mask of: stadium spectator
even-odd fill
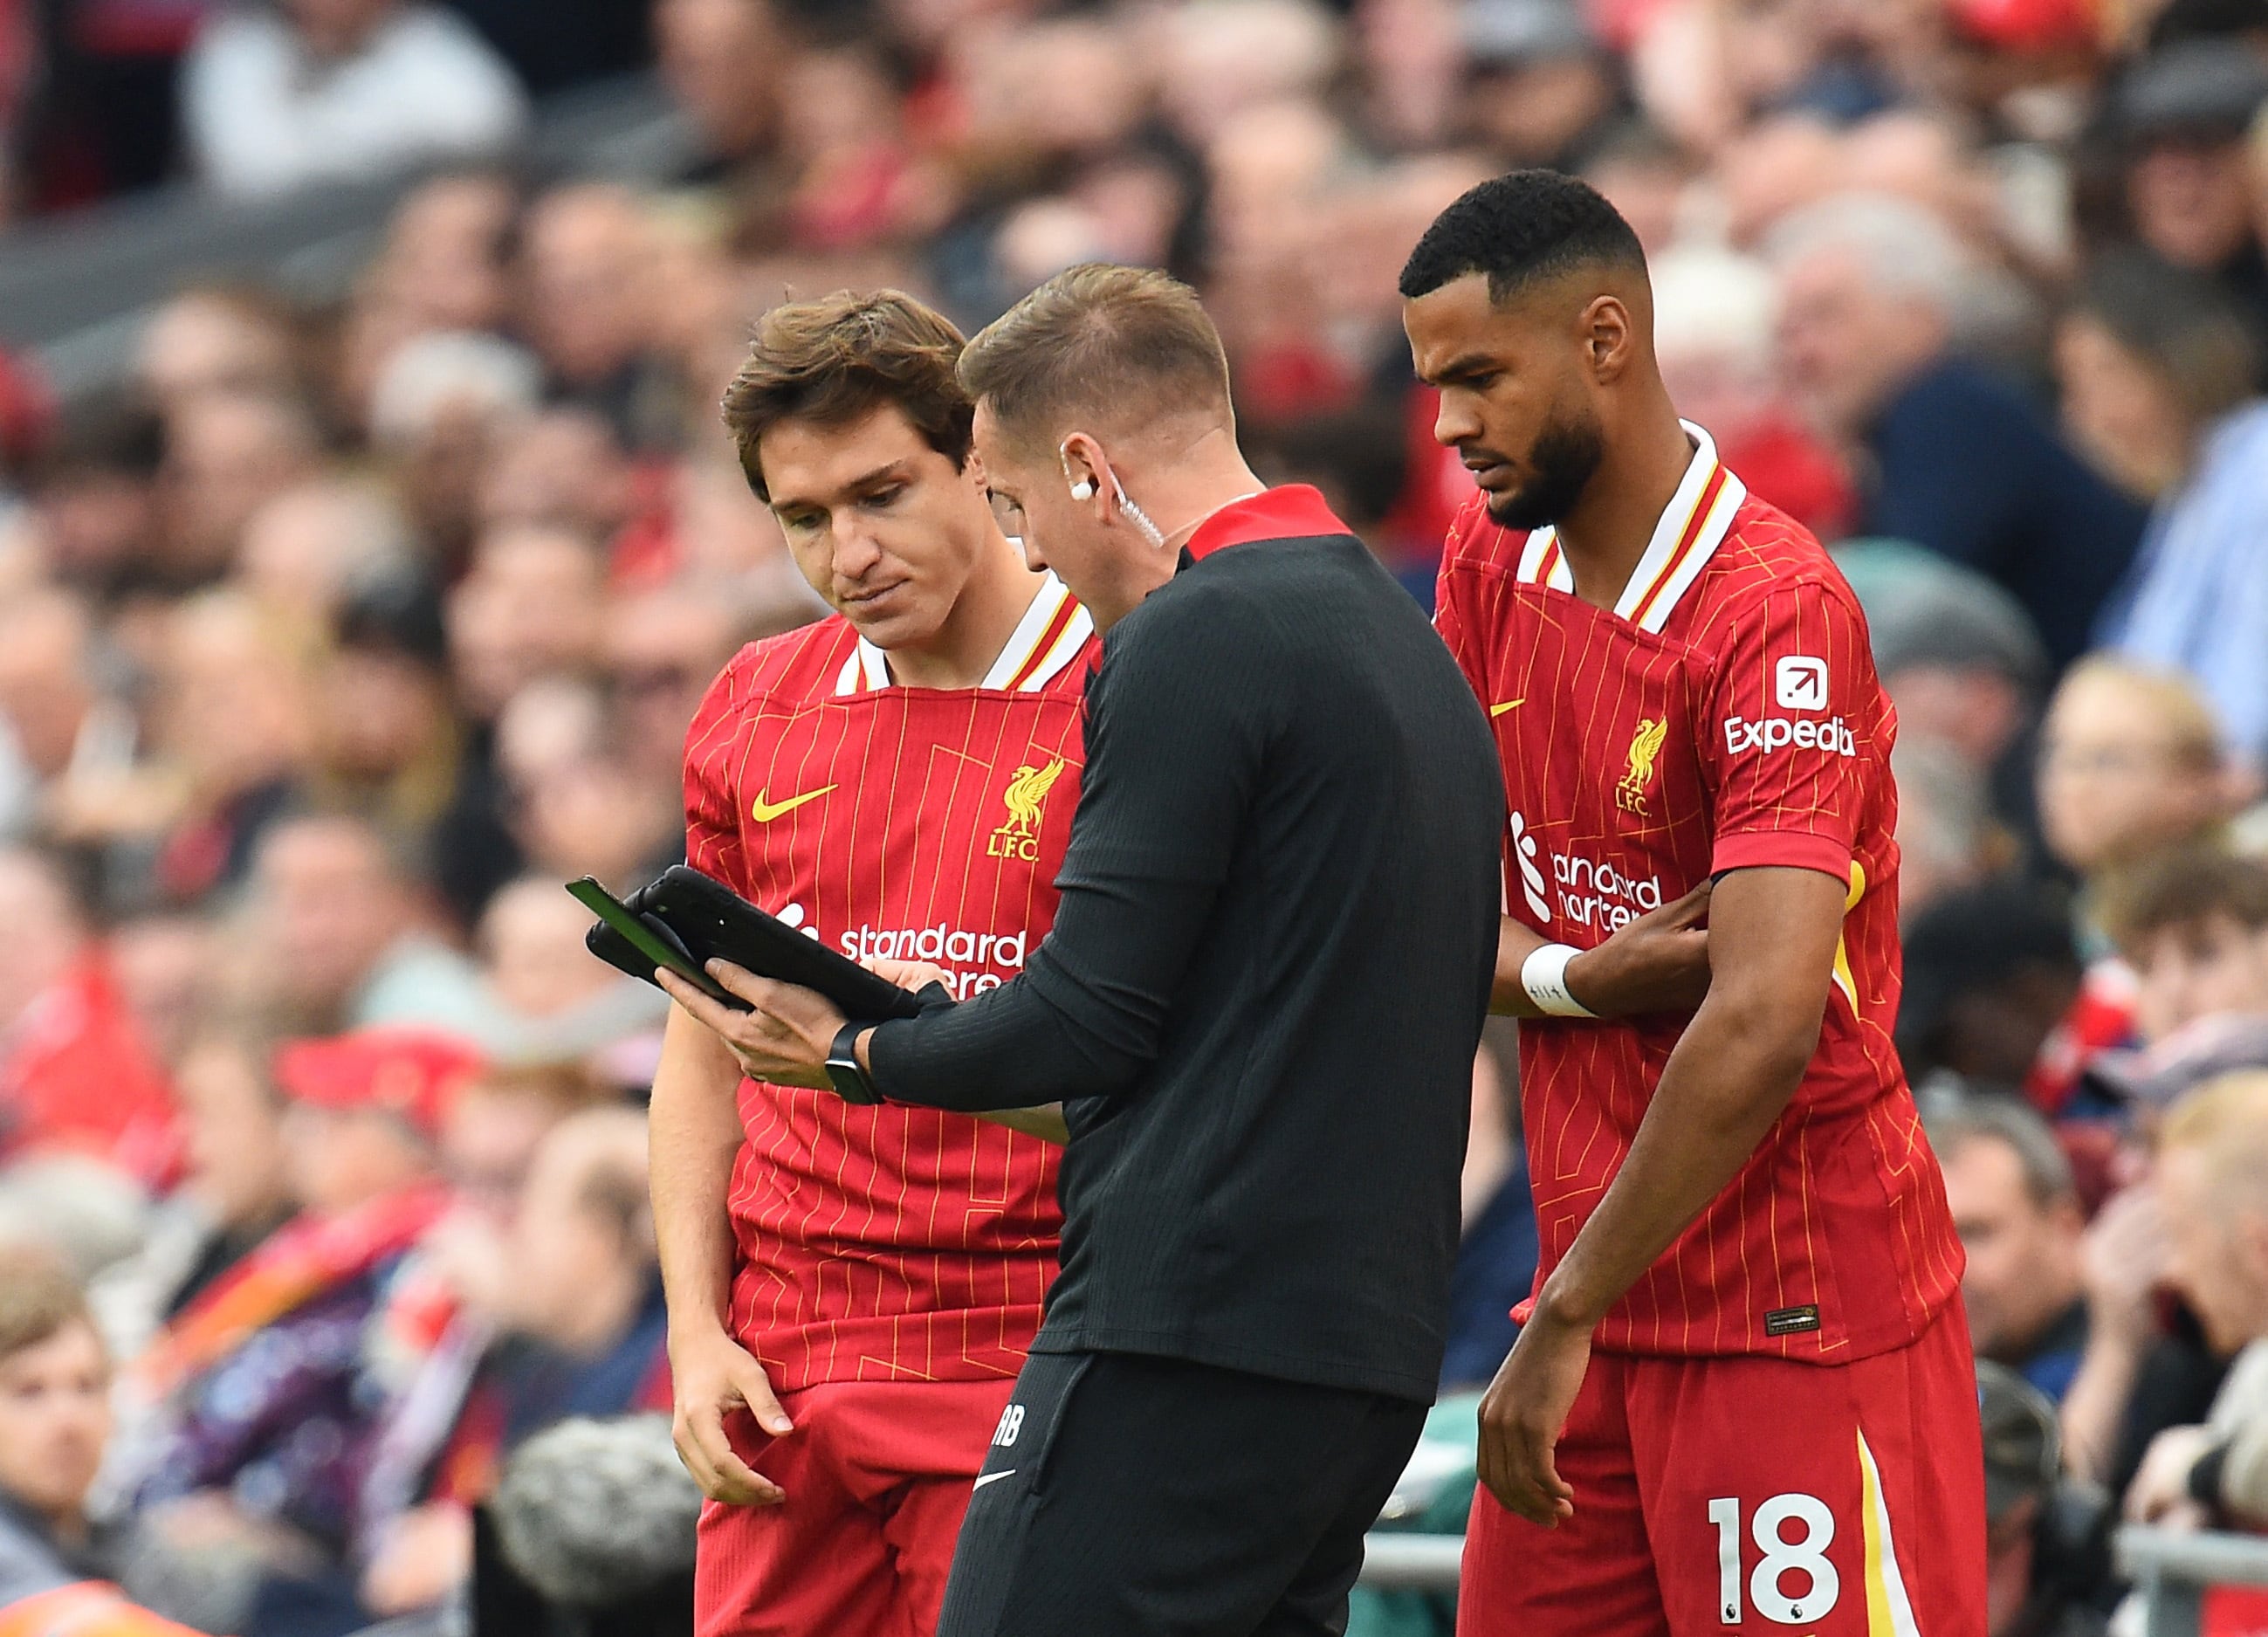
[[[779,83],[784,43],[772,0],[659,0],[652,11],[659,71],[696,132],[702,151],[688,180],[721,181],[741,161],[763,161],[781,120]]]
[[[330,479],[298,486],[271,499],[248,519],[238,549],[234,576],[262,610],[279,622],[315,637],[328,627],[351,587],[401,565],[407,553],[401,524],[390,505],[368,488]]]
[[[2105,1526],[2110,1512],[2098,1492],[2070,1479],[2063,1471],[2054,1406],[2035,1387],[2003,1367],[1980,1360],[1977,1370],[1985,1465],[1988,1523],[1988,1631],[1991,1637],[2103,1637],[2107,1623],[2093,1605],[2106,1577]]]
[[[2179,675],[2097,655],[2070,669],[2052,697],[2043,728],[2038,772],[2038,802],[2044,841],[2051,853],[2098,895],[2117,876],[2157,849],[2204,835],[2229,816],[2232,792],[2215,719],[2195,688]]]
[[[166,903],[187,903],[242,881],[266,831],[290,808],[298,792],[310,747],[308,643],[293,620],[261,606],[250,591],[218,586],[173,606],[164,620],[153,656],[158,697],[148,714],[155,753],[142,781],[142,800],[122,804],[100,818],[104,838],[113,848],[152,845],[151,895]]]
[[[2085,650],[2096,614],[2128,567],[2142,530],[2143,509],[2079,461],[2024,398],[1957,350],[1953,341],[1975,277],[1971,257],[1932,212],[1904,199],[1851,194],[1797,211],[1774,227],[1768,248],[1781,277],[1780,353],[1790,383],[1836,437],[1867,460],[1870,477],[1858,519],[1861,533],[1912,541],[1984,573],[2009,590],[2031,615],[2053,660],[2065,664]]]
[[[291,397],[301,388],[297,315],[288,303],[256,285],[211,282],[193,284],[160,306],[140,333],[133,378],[143,398],[170,418],[198,397],[234,394],[255,397]]]
[[[161,494],[166,503],[147,572],[160,588],[177,592],[207,586],[228,571],[250,519],[268,502],[315,474],[319,439],[306,407],[290,396],[217,390],[191,395],[167,414]]]
[[[99,712],[90,653],[95,630],[91,610],[81,596],[59,587],[37,587],[0,599],[0,836],[24,835],[38,822],[43,791],[71,765]]]
[[[165,1077],[119,991],[107,949],[63,866],[52,855],[18,846],[0,850],[0,1154],[60,1147],[101,1156],[149,1183],[161,1179],[173,1158],[171,1092]]]
[[[2263,356],[2250,316],[2206,277],[2135,256],[2108,260],[2093,269],[2059,335],[2057,352],[2067,421],[2099,462],[2156,504],[2131,586],[2105,623],[2109,644],[2139,663],[2179,668],[2191,675],[2214,709],[2230,749],[2257,770],[2268,756],[2268,575],[2257,547],[2268,535],[2268,402],[2256,395]]]
[[[2233,1522],[2257,1528],[2268,1524],[2268,1072],[2250,1071],[2221,1078],[2191,1094],[2171,1112],[2161,1133],[2157,1164],[2169,1245],[2169,1279],[2201,1321],[2205,1342],[2216,1356],[2235,1360],[2203,1424],[2167,1427],[2154,1436],[2124,1500],[2128,1516],[2164,1525],[2195,1527]]]
[[[261,1245],[294,1211],[280,1101],[269,1079],[267,1043],[251,1031],[208,1023],[183,1056],[176,1079],[184,1163],[182,1180],[156,1212],[143,1246],[134,1257],[104,1272],[91,1293],[110,1339],[122,1358],[136,1359],[167,1324]]]
[[[291,1629],[290,1610],[352,1604],[343,1579],[389,1368],[404,1373],[428,1337],[375,1332],[392,1275],[445,1206],[434,1149],[442,1117],[477,1061],[446,1038],[403,1031],[372,1030],[290,1045],[276,1055],[275,1078],[291,1105],[283,1133],[299,1213],[176,1316],[136,1365],[129,1383],[141,1401],[160,1407],[126,1464],[136,1505],[151,1515],[152,1557],[178,1566],[214,1553],[234,1567],[197,1623],[256,1633]]]
[[[2227,40],[2199,38],[2170,42],[2137,65],[2120,88],[2111,113],[2126,150],[2124,201],[2139,240],[2166,262],[2210,277],[2253,310],[2256,322],[2268,321],[2268,277],[2255,219],[2247,133],[2258,109],[2268,102],[2268,70],[2247,50]]]
[[[586,183],[556,189],[534,202],[525,222],[520,268],[520,319],[557,398],[600,414],[625,449],[666,446],[675,440],[672,394],[653,352],[656,325],[647,298],[649,263],[654,249],[652,226],[638,199],[625,188]]]
[[[367,814],[390,840],[407,848],[431,840],[458,787],[464,733],[453,712],[442,609],[433,589],[414,571],[377,575],[350,589],[329,627],[330,643],[316,679],[313,701],[314,748],[308,784],[312,800],[320,810]]]
[[[2034,883],[2006,876],[1941,896],[1904,926],[1904,992],[1896,1023],[1897,1046],[1926,1108],[1939,1090],[1937,1076],[1950,1074],[1957,1089],[2024,1093],[2036,1102],[2059,1108],[2049,1088],[2066,1097],[2070,1089],[2052,1073],[2054,1041],[2082,1000],[2083,968],[2073,942],[2069,913],[2051,894]]]
[[[2011,1368],[2053,1401],[2061,1399],[2077,1369],[2087,1337],[2087,1314],[2081,1289],[2080,1244],[2085,1220],[2069,1161],[2043,1117],[2014,1098],[1980,1097],[1932,1115],[1926,1129],[1945,1175],[1948,1201],[1968,1257],[1962,1287],[1977,1354]]]
[[[416,1378],[395,1393],[362,1495],[363,1603],[381,1617],[432,1606],[459,1589],[472,1569],[472,1507],[487,1498],[499,1460],[537,1429],[568,1414],[608,1414],[666,1405],[658,1275],[644,1221],[644,1118],[632,1110],[594,1110],[592,1082],[569,1069],[492,1071],[466,1084],[448,1112],[441,1138],[442,1157],[456,1201],[396,1280],[391,1307],[448,1314]]]
[[[1877,667],[1900,718],[1899,754],[1919,742],[1953,753],[1983,785],[1990,813],[2027,846],[2036,832],[2032,763],[2040,700],[2050,674],[2047,657],[2030,619],[2012,596],[1985,577],[1907,542],[1853,539],[1835,548],[1836,561],[1862,602]],[[1911,911],[1927,881],[1902,868],[1901,904]]]
[[[433,933],[434,918],[420,902],[420,889],[370,822],[346,815],[293,817],[276,825],[262,844],[254,866],[247,940],[263,955],[255,963],[256,999],[276,1008],[288,1026],[309,1031],[379,1023],[416,1023],[473,1032],[484,1021],[470,962]]]
[[[1902,925],[1909,925],[1925,910],[1947,895],[1977,884],[2014,862],[2007,836],[1992,818],[1986,781],[1960,753],[1931,738],[1902,734],[1890,761],[1900,794],[1896,834],[1901,860],[1899,910]]]
[[[694,1530],[703,1498],[672,1448],[667,1417],[640,1416],[570,1419],[526,1444],[505,1467],[495,1500],[477,1525],[472,1617],[475,1631],[674,1633],[694,1628]]]
[[[113,1579],[114,1539],[91,1523],[85,1506],[111,1434],[110,1360],[80,1292],[62,1266],[41,1252],[12,1250],[0,1253],[0,1609],[75,1583]]]
[[[1666,385],[1681,414],[1709,428],[1729,467],[1742,473],[1752,491],[1786,512],[1825,540],[1845,534],[1856,506],[1851,483],[1838,461],[1800,423],[1782,398],[1772,368],[1772,336],[1778,294],[1770,269],[1758,260],[1720,250],[1684,247],[1649,259],[1655,299],[1656,345]]]
[[[273,11],[232,10],[217,14],[201,33],[183,66],[184,129],[195,168],[217,192],[247,199],[386,174],[424,160],[497,155],[516,141],[527,118],[525,95],[508,66],[452,11],[405,0],[286,0]]]
[[[368,276],[416,314],[421,333],[474,335],[502,328],[510,313],[512,293],[507,246],[520,206],[518,190],[505,173],[475,170],[443,174],[421,184],[402,198],[388,224],[386,242]]]
[[[2205,846],[2161,853],[2136,868],[2110,907],[2110,925],[2125,959],[2137,976],[2135,1015],[2138,1031],[2146,1043],[2161,1043],[2207,1019],[2230,1014],[2268,1017],[2268,865]]]

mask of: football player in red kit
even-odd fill
[[[1962,1256],[1890,1036],[1899,992],[1892,712],[1875,676],[1857,601],[1818,542],[1723,468],[1705,431],[1680,422],[1655,371],[1647,275],[1636,236],[1602,198],[1571,178],[1524,171],[1480,185],[1441,214],[1411,254],[1400,283],[1417,372],[1441,393],[1436,435],[1458,449],[1481,489],[1449,535],[1437,622],[1494,720],[1507,787],[1506,957],[1521,995],[1521,1110],[1543,1249],[1533,1311],[1486,1397],[1459,1622],[1467,1637],[1631,1637],[1787,1630],[1830,1637],[1984,1637],[1984,1528],[1978,1413],[1968,1331],[1957,1294]],[[1709,992],[1696,1011],[1625,1021],[1594,1021],[1573,958],[1626,922],[1708,881]]]
[[[690,728],[685,757],[688,862],[850,956],[934,962],[963,998],[1012,979],[1048,929],[1082,763],[1081,694],[1094,645],[1093,620],[1052,575],[1032,573],[998,526],[969,453],[971,409],[954,374],[962,340],[947,321],[905,296],[888,292],[791,304],[766,313],[725,406],[750,483],[776,514],[799,567],[835,615],[741,651],[715,682]],[[1049,1116],[1018,1115],[1023,1129],[919,1108],[850,1106],[833,1094],[748,1081],[722,1040],[679,1008],[671,1015],[652,1097],[653,1200],[667,1293],[679,1449],[706,1493],[696,1569],[696,1629],[705,1637],[916,1637],[932,1629],[964,1508],[1040,1316],[1059,1228]]]

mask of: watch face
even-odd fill
[[[850,1060],[830,1058],[824,1066],[835,1091],[847,1102],[869,1106],[878,1104],[883,1100],[875,1092],[854,1058]]]

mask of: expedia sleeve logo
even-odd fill
[[[987,857],[1036,863],[1038,857],[1038,833],[1045,801],[1067,765],[1064,758],[1057,757],[1042,766],[1020,765],[1001,796],[1008,815],[1007,821],[991,832],[987,845]]]
[[[1727,754],[1768,753],[1784,748],[1816,749],[1845,757],[1857,756],[1855,736],[1839,714],[1822,720],[1799,720],[1778,715],[1752,719],[1734,715],[1723,723]],[[1772,675],[1772,697],[1779,711],[1815,713],[1829,709],[1830,691],[1830,670],[1825,660],[1804,655],[1787,655],[1776,660]]]
[[[1727,754],[1737,755],[1750,751],[1766,753],[1791,747],[1822,750],[1845,758],[1858,754],[1854,735],[1840,715],[1823,721],[1773,717],[1750,720],[1736,715],[1727,718],[1724,727]]]

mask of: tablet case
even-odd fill
[[[814,990],[828,999],[847,1019],[864,1022],[916,1016],[923,1010],[924,998],[888,982],[805,933],[789,926],[722,884],[688,866],[675,865],[621,901],[665,940],[685,952],[696,966],[718,957],[762,976]],[[586,948],[600,959],[641,980],[652,982],[652,967],[622,935],[601,921],[594,923],[585,935]]]

